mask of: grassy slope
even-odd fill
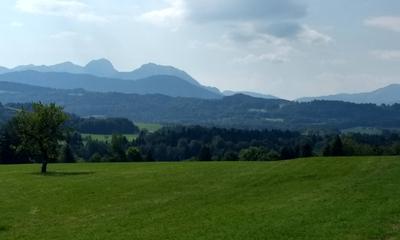
[[[35,174],[40,166],[0,166],[0,239],[54,240],[61,239],[241,239],[400,239],[400,158],[329,158],[267,163],[248,162],[244,163],[200,163],[100,164],[50,165],[50,170],[58,172],[45,177]]]

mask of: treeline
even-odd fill
[[[93,118],[95,117],[84,118],[78,117],[72,114],[66,124],[69,127],[81,133],[98,134],[112,134],[116,133],[123,134],[135,134],[139,132],[139,128],[131,121],[127,119],[123,118]]]
[[[65,113],[69,116],[65,123],[65,126],[81,133],[90,134],[101,134],[108,135],[116,133],[121,134],[135,134],[139,132],[139,128],[133,122],[128,119],[124,118],[92,117],[82,117],[69,113]],[[29,111],[29,112],[33,111],[33,103],[27,103],[21,104],[17,103],[11,104],[7,104],[8,109],[0,104],[0,124],[4,125],[6,123],[14,117],[18,111],[22,110]]]
[[[122,135],[114,134],[109,142],[90,139],[83,139],[78,131],[70,131],[66,134],[57,158],[50,159],[49,162],[128,162],[161,161],[274,161],[317,156],[355,156],[378,155],[400,155],[400,138],[399,134],[386,133],[382,135],[370,135],[354,134],[321,136],[317,135],[303,135],[298,132],[274,130],[247,130],[212,128],[196,126],[177,126],[173,127],[167,127],[153,133],[142,131],[135,140],[129,141]],[[2,129],[0,137],[0,163],[32,163],[31,157],[17,151],[14,146],[18,146],[20,139],[14,134],[12,125],[8,125]]]

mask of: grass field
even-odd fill
[[[101,134],[82,134],[82,138],[85,140],[87,140],[89,137],[95,140],[103,142],[111,142],[112,136],[113,135]],[[126,140],[131,141],[137,138],[137,135],[135,134],[122,134],[128,139]]]
[[[105,142],[110,142],[112,137],[112,134],[82,134],[82,136],[84,140],[90,137],[94,140]],[[150,132],[154,132],[162,128],[162,126],[158,124],[144,123],[135,123],[139,128],[141,130],[146,130]],[[128,139],[126,140],[131,141],[137,138],[138,135],[136,134],[122,134]]]
[[[138,129],[145,130],[146,130],[150,132],[155,132],[163,127],[161,126],[163,125],[158,124],[148,123],[134,123],[140,128]]]
[[[226,163],[222,162],[200,163],[100,164],[49,165],[50,174],[46,176],[38,175],[39,165],[0,166],[0,239],[37,240],[122,239],[186,240],[191,239],[273,239],[341,239],[400,239],[400,158],[392,157],[361,158],[323,158],[278,162],[244,162]]]

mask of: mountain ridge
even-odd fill
[[[316,100],[345,101],[343,102],[361,103],[384,104],[391,104],[400,103],[400,84],[390,84],[390,85],[368,92],[356,93],[352,94],[346,93],[336,94],[324,96],[314,97],[306,97],[297,99],[296,101],[303,102],[308,102]]]
[[[145,78],[156,75],[170,75],[178,77],[195,85],[201,85],[200,83],[184,71],[169,65],[161,65],[153,63],[142,64],[140,67],[131,71],[117,71],[110,60],[103,58],[99,59],[92,60],[82,67],[69,61],[52,65],[35,65],[31,64],[27,65],[21,65],[11,68],[0,67],[0,72],[11,72],[31,70],[41,72],[62,72],[78,74],[89,74],[100,77],[106,77],[123,79],[128,80],[136,80]]]
[[[257,98],[270,99],[281,99],[277,97],[272,95],[259,93],[255,92],[247,91],[236,91],[226,90],[222,92],[224,96],[230,96],[240,94],[242,94]]]
[[[29,70],[27,71],[22,71],[6,73],[0,75],[0,81],[26,84],[31,85],[59,89],[83,89],[96,92],[114,92],[144,94],[154,94],[158,93],[174,97],[216,98],[220,98],[220,96],[199,86],[196,86],[186,81],[174,76],[164,75],[158,75],[134,81],[129,81],[118,79],[99,77],[87,74],[76,74],[61,72],[41,72]]]

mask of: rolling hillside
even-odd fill
[[[199,239],[268,239],[283,240],[292,239],[317,240],[344,239],[353,240],[376,239],[400,239],[400,201],[400,160],[396,157],[381,158],[368,157],[364,158],[324,158],[279,162],[192,163],[136,164],[89,164],[49,165],[50,173],[44,176],[38,174],[39,165],[0,166],[0,213],[0,240],[45,240],[49,239],[68,240],[111,239],[115,240],[136,239],[172,239],[176,240]]]
[[[371,104],[358,104],[335,101],[317,101],[306,103],[291,102],[287,100],[254,98],[246,95],[236,95],[219,99],[203,99],[172,97],[157,94],[151,95],[88,92],[80,89],[76,90],[60,90],[6,82],[0,82],[0,103],[24,103],[41,101],[47,103],[53,102],[65,107],[66,111],[83,116],[99,115],[110,117],[125,117],[137,122],[172,124],[197,124],[211,126],[245,128],[275,128],[296,130],[301,129],[345,129],[359,127],[400,128],[400,105],[386,106],[379,106]]]

